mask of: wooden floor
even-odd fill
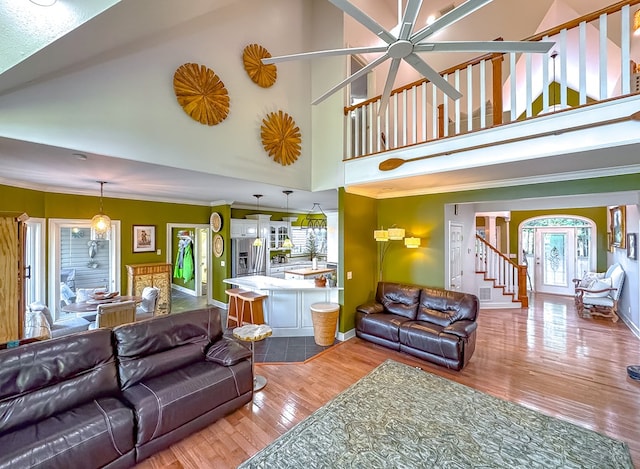
[[[628,364],[640,364],[640,342],[622,322],[614,323],[604,319],[581,319],[576,316],[571,298],[537,295],[529,309],[497,310],[482,310],[480,314],[476,350],[468,366],[461,372],[451,371],[355,338],[332,348],[305,364],[262,364],[256,366],[257,373],[267,377],[268,385],[254,396],[254,402],[139,464],[137,468],[233,468],[285,432],[388,358],[416,366],[487,393],[627,442],[635,465],[640,468],[640,382],[629,379],[625,371]]]

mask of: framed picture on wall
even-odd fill
[[[612,246],[619,248],[624,249],[626,244],[626,225],[625,227],[626,215],[625,206],[618,206],[609,208],[610,214],[610,218],[612,238]]]
[[[156,243],[155,238],[155,225],[133,225],[133,252],[154,252]]]
[[[637,234],[635,233],[631,233],[627,234],[627,256],[629,259],[636,260],[637,258]]]

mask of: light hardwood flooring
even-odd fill
[[[487,393],[627,442],[635,465],[640,468],[640,382],[627,378],[626,365],[640,363],[640,342],[622,322],[614,323],[605,319],[583,319],[576,316],[572,298],[539,295],[532,301],[529,309],[483,310],[479,314],[476,351],[468,366],[460,372],[454,372],[355,338],[333,347],[305,364],[258,364],[255,371],[268,379],[268,385],[254,396],[254,401],[226,417],[139,464],[139,469],[162,468],[233,468],[288,430],[388,358],[416,366]]]

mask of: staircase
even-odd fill
[[[499,307],[498,305],[505,307],[519,307],[524,308],[528,307],[528,299],[526,287],[527,266],[515,263],[480,236],[476,234],[475,253],[475,269],[479,282],[478,295],[481,303],[492,303],[492,307]]]

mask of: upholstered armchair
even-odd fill
[[[605,273],[596,273],[590,272],[586,273],[582,279],[574,279],[575,287],[575,301],[577,312],[581,317],[589,317],[595,315],[611,318],[613,322],[617,322],[619,318],[617,314],[618,302],[625,279],[625,273],[620,264],[616,263],[609,267]]]
[[[160,290],[156,287],[145,287],[142,292],[142,299],[141,303],[137,306],[136,311],[136,319],[145,319],[154,316],[156,311],[159,298],[159,294]]]
[[[123,301],[114,303],[102,304],[98,305],[96,317],[96,321],[89,326],[89,329],[94,329],[106,327],[111,328],[123,324],[131,323],[135,322],[136,316],[136,306],[134,301]]]

